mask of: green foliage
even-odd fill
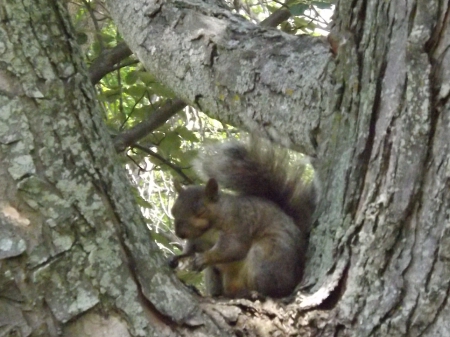
[[[134,196],[148,222],[148,226],[154,239],[164,254],[168,256],[179,252],[182,243],[173,233],[170,209],[175,197],[172,185],[172,176],[182,181],[198,181],[190,164],[197,151],[204,143],[225,138],[236,132],[234,129],[208,117],[200,112],[188,107],[169,119],[161,126],[138,141],[119,156],[128,173],[134,188]],[[150,118],[162,107],[176,98],[174,93],[140,65],[133,55],[122,60],[97,84],[98,100],[103,109],[105,122],[112,137],[117,136]],[[88,65],[109,50],[123,41],[100,0],[87,1],[71,2],[69,7],[77,34],[77,39],[84,49]],[[281,8],[289,9],[292,17],[280,25],[280,29],[290,34],[313,33],[317,27],[324,27],[327,22],[322,18],[319,10],[332,9],[333,0],[312,1],[304,0],[288,0],[284,3],[277,1],[244,0],[231,3],[234,11],[257,23]],[[198,286],[201,281],[200,274],[179,270],[179,277],[191,284]]]
[[[317,29],[325,29],[329,22],[329,16],[333,9],[334,0],[320,0],[316,1],[304,0],[286,0],[285,2],[275,1],[269,1],[263,2],[264,6],[259,5],[251,6],[243,6],[238,12],[245,15],[246,17],[253,18],[256,13],[257,13],[261,21],[263,16],[265,17],[272,14],[282,8],[290,10],[292,17],[278,26],[283,31],[290,34],[318,34]],[[252,14],[248,14],[247,8],[251,8]],[[244,4],[248,4],[249,2],[245,0]]]
[[[322,10],[328,10],[328,13],[331,13],[333,2],[332,0],[315,1],[301,0],[289,0],[285,3],[292,15],[292,18],[281,25],[280,29],[286,32],[295,34],[302,33],[310,34],[315,33],[318,28],[323,29],[328,25],[328,20],[322,16],[326,12]]]

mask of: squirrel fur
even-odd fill
[[[308,232],[315,205],[316,198],[313,183],[304,179],[305,164],[290,166],[288,153],[282,149],[277,149],[267,142],[252,137],[247,143],[232,141],[210,146],[195,160],[194,165],[206,182],[206,186],[194,186],[182,187],[179,183],[175,183],[175,189],[179,193],[172,210],[175,221],[175,232],[178,237],[188,240],[183,252],[172,260],[172,266],[176,266],[178,260],[183,257],[195,255],[193,265],[195,270],[206,269],[206,286],[209,294],[214,296],[221,295],[228,297],[251,297],[255,294],[273,297],[282,297],[290,295],[301,279],[304,266]],[[219,183],[222,188],[230,189],[233,193],[219,191]]]

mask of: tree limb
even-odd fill
[[[323,138],[320,136],[321,116],[325,114],[331,86],[330,65],[332,60],[328,45],[324,39],[308,36],[292,36],[273,29],[258,26],[231,12],[213,1],[206,2],[198,0],[158,1],[108,0],[107,5],[122,35],[149,72],[165,85],[173,90],[179,98],[219,120],[251,131],[264,132],[268,137],[309,155],[315,155],[317,146]]]
[[[116,69],[116,64],[132,54],[132,52],[124,41],[118,44],[118,45],[111,49],[103,51],[100,56],[96,58],[89,68],[89,76],[92,83],[95,84],[99,82],[103,76]]]
[[[290,11],[288,9],[284,8],[280,8],[274,12],[268,17],[262,21],[260,22],[260,26],[265,27],[270,27],[274,28],[278,26],[280,24],[288,19],[291,15]]]
[[[140,150],[146,153],[155,158],[156,158],[176,172],[189,184],[193,184],[193,181],[188,176],[183,173],[182,169],[175,165],[171,162],[157,153],[146,147],[138,144],[134,144],[132,147]]]
[[[186,106],[186,103],[180,99],[175,99],[167,102],[162,106],[151,114],[147,119],[134,127],[122,133],[114,138],[114,146],[117,152],[122,152],[129,146],[133,145],[139,140],[146,136],[151,132],[162,125],[171,117]]]

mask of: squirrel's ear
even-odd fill
[[[207,183],[205,187],[205,194],[208,199],[212,201],[216,201],[218,198],[218,185],[217,181],[213,178],[210,178]]]
[[[180,183],[177,179],[174,179],[173,181],[173,185],[176,192],[179,194],[183,191],[184,191],[184,189]]]

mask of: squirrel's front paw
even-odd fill
[[[192,269],[195,271],[202,271],[206,266],[206,260],[204,254],[198,254],[193,258]]]
[[[169,267],[173,269],[177,268],[179,263],[179,257],[177,256],[173,256],[169,258],[167,262]]]

